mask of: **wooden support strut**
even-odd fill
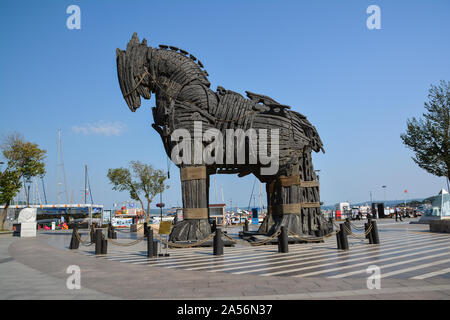
[[[293,175],[289,176],[281,176],[277,179],[272,181],[268,186],[268,193],[274,193],[278,181],[282,187],[290,187],[296,185],[303,188],[319,187],[320,185],[318,180],[310,181],[302,181],[298,175]],[[320,208],[320,202],[302,202],[298,203],[282,204],[275,206],[268,206],[268,214],[280,215],[285,214],[300,214],[301,209],[310,208]]]
[[[183,219],[207,219],[208,217],[208,208],[184,208],[183,211]]]
[[[201,166],[197,167],[185,167],[181,168],[181,181],[197,180],[202,179],[206,179],[207,176],[206,171],[206,166]]]
[[[277,180],[273,180],[269,185],[268,190],[269,193],[273,193],[275,190],[276,185],[277,181],[279,181],[282,187],[288,187],[292,186],[297,185],[303,188],[315,187],[319,187],[320,185],[319,181],[318,180],[310,181],[302,181],[298,175],[293,175],[288,177],[284,176],[280,176]]]
[[[299,203],[281,204],[271,208],[271,213],[275,215],[290,214],[300,214],[301,210],[301,209],[310,208],[316,208],[320,207],[320,203],[318,202],[301,202]]]
[[[206,166],[199,166],[195,167],[182,167],[180,173],[180,177],[182,182],[186,181],[195,180],[207,180],[207,175]],[[183,219],[208,219],[208,208],[183,208]]]

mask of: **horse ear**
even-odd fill
[[[139,44],[139,39],[136,32],[134,32],[131,40],[132,40],[133,43]]]

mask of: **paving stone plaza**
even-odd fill
[[[0,299],[217,299],[253,299],[262,300],[285,299],[420,299],[450,299],[450,233],[430,233],[428,225],[410,223],[413,219],[397,223],[392,219],[377,220],[381,245],[370,245],[366,239],[349,238],[349,251],[337,250],[335,237],[327,238],[324,243],[290,244],[288,253],[278,253],[276,245],[250,246],[238,238],[239,228],[226,229],[228,235],[238,240],[234,247],[224,247],[224,256],[214,256],[212,247],[204,247],[168,249],[170,256],[164,257],[147,258],[146,241],[128,247],[118,246],[108,242],[108,254],[95,256],[94,246],[80,246],[79,250],[68,250],[72,231],[56,231],[38,232],[37,238],[4,237],[0,239]],[[66,268],[74,265],[80,267],[81,289],[68,289],[67,282],[70,275]],[[380,269],[380,288],[368,289],[368,279],[372,274],[367,270],[371,265]],[[118,242],[128,243],[137,237],[134,233],[119,233]],[[82,237],[86,237],[86,231],[81,231]],[[354,222],[358,227],[363,223]]]

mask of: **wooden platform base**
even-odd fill
[[[311,231],[310,227],[311,223],[309,221],[305,224],[303,223],[301,214],[286,214],[277,216],[267,215],[260,227],[258,231],[259,234],[264,234],[267,236],[271,236],[282,226],[286,227],[288,231],[303,236],[319,237],[328,234],[333,231],[333,226],[331,222],[326,221],[320,217],[316,217],[315,226],[316,224],[316,229]]]
[[[185,220],[177,222],[173,227],[169,237],[169,241],[175,242],[184,241],[199,241],[204,239],[208,237],[211,233],[211,227],[207,219],[188,219],[190,220]]]

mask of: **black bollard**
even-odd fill
[[[348,230],[352,230],[351,229],[350,219],[348,218],[346,218],[345,221],[345,225],[347,226]]]
[[[112,239],[112,228],[111,223],[108,224],[107,233],[107,237],[108,239]]]
[[[339,229],[336,233],[336,239],[337,245],[337,249],[340,250],[342,249],[342,245],[340,232]]]
[[[378,231],[377,225],[376,221],[372,220],[372,227],[371,231],[372,241],[373,244],[380,244],[379,236]]]
[[[95,253],[96,255],[101,254],[102,240],[102,231],[100,229],[96,229],[98,230],[95,230],[94,238],[95,242]]]
[[[211,227],[211,231],[212,233],[216,231],[217,229],[217,224],[215,218],[213,221],[212,219]]]
[[[153,256],[156,257],[158,256],[158,241],[154,240],[153,243]]]
[[[147,222],[144,222],[144,227],[143,225],[144,231],[144,237],[147,237],[148,235],[148,226]]]
[[[286,227],[283,226],[282,225],[280,230],[281,232],[278,236],[278,252],[281,253],[288,253],[288,239]]]
[[[90,232],[90,237],[91,243],[95,242],[94,235],[94,229],[92,225],[89,232]]]
[[[243,230],[244,232],[248,232],[249,230],[249,225],[248,220],[245,220],[245,222]]]
[[[223,248],[224,244],[222,238],[222,232],[221,228],[216,228],[216,231],[213,242],[213,255],[223,255]]]
[[[369,244],[373,244],[373,241],[372,232],[370,232],[366,235],[366,239],[370,240],[369,241]],[[366,233],[369,228],[369,227],[372,222],[372,220],[369,221],[371,221],[370,223],[366,223],[364,224],[365,228],[365,231]]]
[[[108,240],[106,239],[102,239],[101,242],[101,254],[107,254],[107,246]]]
[[[340,234],[341,246],[341,250],[348,250],[349,248],[347,236],[347,233],[345,229],[345,225],[346,224],[342,223],[340,225]]]
[[[144,228],[145,228],[144,231],[146,230],[147,236],[147,257],[151,257],[155,256],[154,247],[153,234],[153,230],[145,225]]]
[[[71,240],[69,248],[72,249],[78,249],[79,247],[79,240],[77,236],[78,235],[78,231],[76,227],[74,226]]]

